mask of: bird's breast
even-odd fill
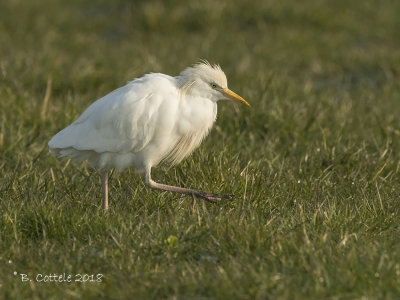
[[[209,131],[214,123],[216,119],[217,111],[217,104],[207,99],[199,98],[195,98],[188,100],[184,101],[180,107],[179,112],[179,118],[177,124],[178,132],[182,135],[195,134],[196,132]]]
[[[217,108],[216,104],[207,99],[203,100],[198,98],[196,103],[189,103],[185,105],[182,105],[179,111],[179,119],[177,122],[176,130],[177,136],[176,142],[169,152],[165,159],[169,161],[173,164],[179,163],[183,159],[189,155],[199,146],[203,139],[207,136],[215,121],[216,120]]]

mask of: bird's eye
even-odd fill
[[[217,88],[219,86],[214,82],[213,82],[210,84],[213,89]]]

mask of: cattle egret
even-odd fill
[[[195,196],[211,202],[221,199],[229,199],[233,196],[208,193],[196,190],[157,183],[151,179],[151,169],[160,163],[166,161],[174,165],[180,162],[194,150],[208,134],[216,119],[217,113],[217,101],[223,99],[236,101],[251,106],[241,96],[228,89],[226,76],[219,66],[204,61],[187,68],[175,77],[159,73],[151,73],[138,78],[115,90],[91,104],[77,120],[54,136],[48,144],[51,153],[58,157],[67,157],[76,162],[88,160],[89,164],[100,171],[102,186],[102,208],[108,210],[108,171],[113,168],[121,171],[128,167],[134,167],[136,173],[144,174],[146,185],[152,188]]]

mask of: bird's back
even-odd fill
[[[88,160],[93,166],[101,169],[114,167],[121,170],[132,165],[140,168],[139,164],[144,160],[140,153],[150,142],[154,137],[155,129],[162,125],[166,131],[175,125],[164,116],[173,113],[177,109],[179,98],[179,91],[176,86],[174,78],[163,74],[153,73],[137,79],[99,99],[87,108],[77,120],[54,136],[49,142],[50,152],[57,156],[66,156],[78,161]]]

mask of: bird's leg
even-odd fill
[[[101,170],[102,191],[102,207],[105,211],[108,210],[108,171],[106,170]]]
[[[175,192],[183,194],[190,195],[201,198],[209,202],[215,203],[216,200],[227,199],[232,199],[234,195],[224,195],[209,193],[191,189],[173,186],[162,184],[156,182],[151,179],[151,168],[146,169],[145,180],[146,183],[149,187],[161,190]]]

